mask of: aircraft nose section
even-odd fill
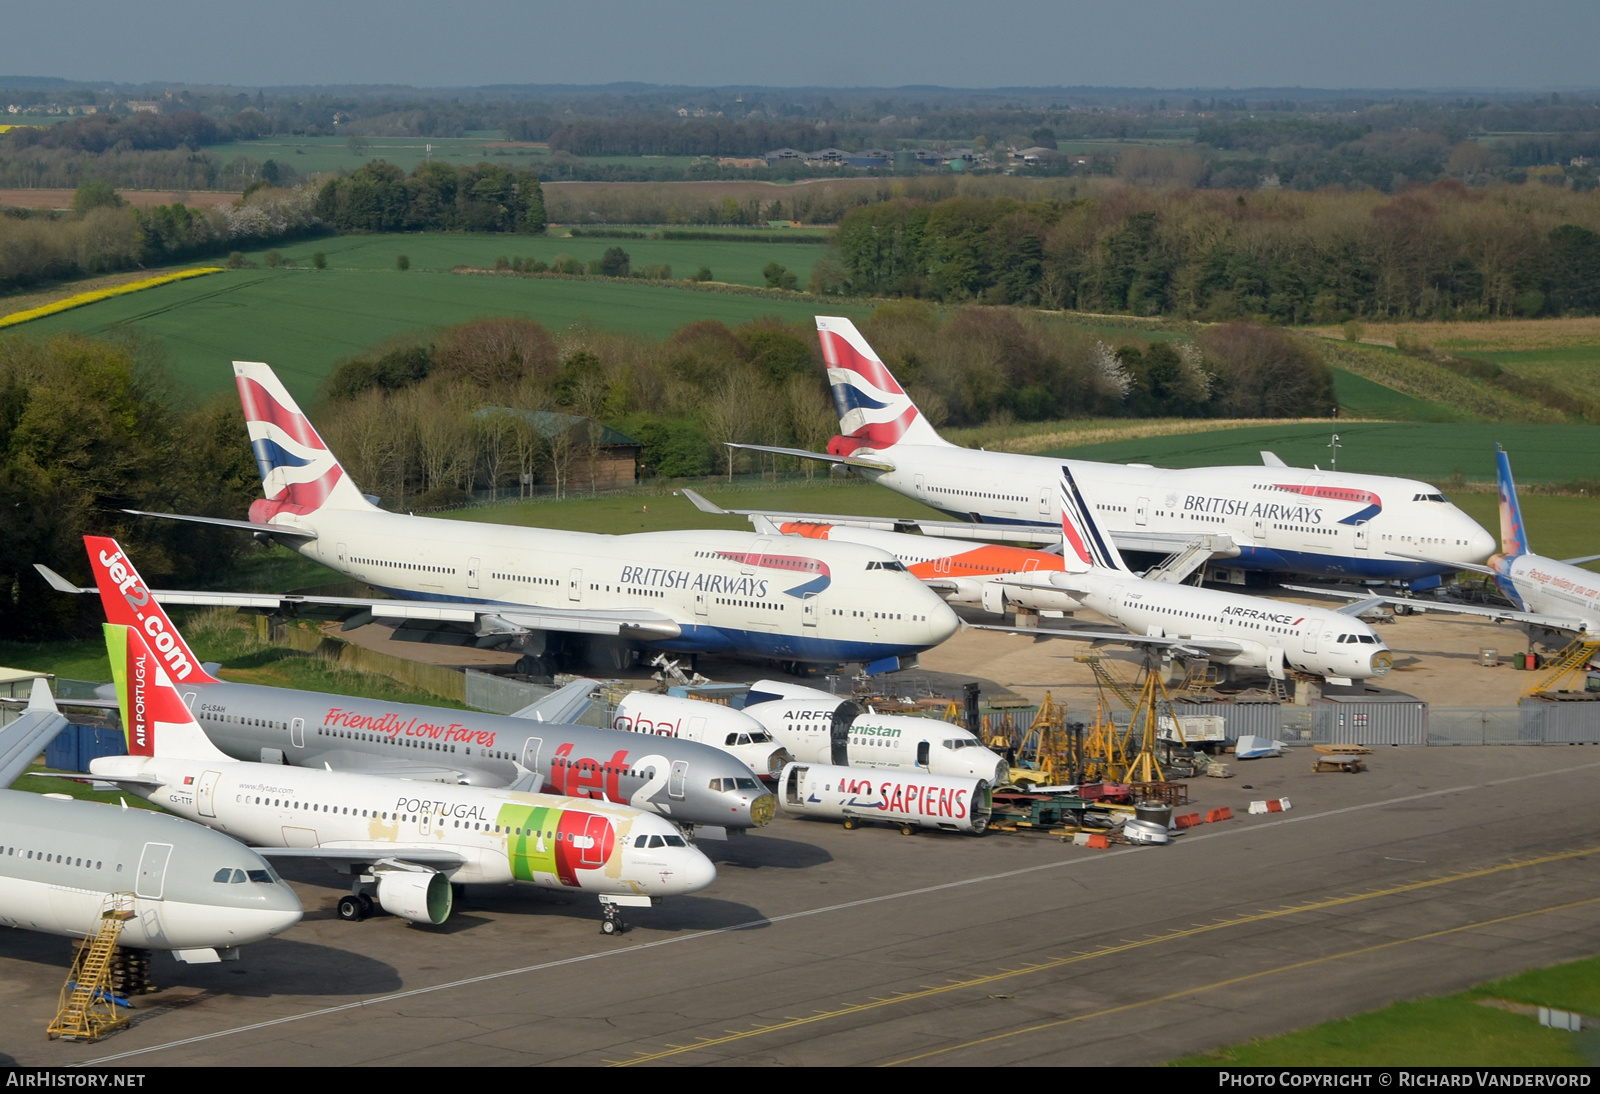
[[[936,606],[928,612],[928,638],[931,646],[941,644],[955,634],[960,627],[960,620],[949,606],[942,601],[938,601]]]
[[[717,877],[716,867],[704,853],[695,848],[690,850],[679,876],[679,892],[684,893],[696,892],[710,886]]]
[[[1464,549],[1467,561],[1482,562],[1495,552],[1498,546],[1493,535],[1472,521],[1471,529],[1466,538],[1467,543]]]
[[[1371,655],[1370,664],[1370,671],[1372,676],[1381,676],[1387,674],[1392,667],[1393,659],[1391,651],[1386,648],[1381,648]]]

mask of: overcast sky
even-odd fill
[[[98,0],[7,0],[0,38],[0,74],[127,82],[163,81],[241,85],[402,83],[418,86],[635,81],[702,86],[1012,86],[1424,88],[1590,88],[1600,85],[1600,3],[1595,0],[1348,0],[1310,3],[1291,0],[924,0],[914,3],[867,0],[799,0],[773,5],[729,0],[451,0],[166,0],[114,5]]]

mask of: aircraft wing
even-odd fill
[[[41,677],[34,680],[28,706],[24,713],[0,731],[0,787],[8,787],[23,773],[49,742],[67,726],[67,720],[59,711],[50,692],[48,682]]]
[[[348,750],[335,750],[314,755],[307,765],[321,765],[328,770],[342,773],[363,774],[424,782],[435,782],[457,785],[465,779],[467,773],[456,768],[438,764],[417,763],[398,757],[377,756]]]
[[[1587,625],[1585,621],[1574,617],[1562,617],[1486,606],[1453,604],[1449,602],[1385,596],[1372,596],[1364,592],[1358,593],[1308,586],[1284,585],[1284,589],[1316,595],[1343,598],[1364,602],[1363,610],[1377,602],[1430,612],[1474,615],[1498,622],[1512,622],[1530,624],[1563,631],[1582,632]],[[1348,608],[1339,610],[1348,614]]]
[[[535,702],[513,713],[511,717],[530,719],[539,722],[570,724],[576,721],[593,703],[592,694],[599,681],[587,678],[578,678],[544,696]]]
[[[466,858],[457,852],[435,847],[404,848],[400,847],[368,848],[314,847],[251,847],[255,852],[267,858],[307,859],[326,862],[331,865],[352,866],[378,865],[385,863],[422,866],[438,870],[454,869],[465,864]]]
[[[1146,646],[1177,651],[1192,651],[1213,654],[1229,654],[1241,652],[1244,646],[1228,638],[1200,636],[1185,638],[1133,634],[1129,632],[1107,632],[1083,630],[1063,630],[1033,627],[1012,627],[968,623],[967,628],[1033,637],[1038,640],[1049,639],[1063,639],[1105,644],[1122,644],[1134,646]]]
[[[1589,555],[1559,560],[1563,563],[1568,565],[1579,566],[1595,561],[1600,560],[1600,554],[1593,554]]]
[[[1336,609],[1336,614],[1344,614],[1356,618],[1374,608],[1385,605],[1385,598],[1378,596],[1369,596]]]
[[[1413,561],[1418,561],[1433,564],[1442,567],[1479,573],[1493,577],[1498,576],[1497,571],[1490,567],[1484,565],[1452,561],[1395,551],[1388,551],[1388,555]]]
[[[411,600],[396,598],[339,597],[291,593],[241,593],[181,590],[150,590],[157,602],[163,605],[196,605],[225,606],[313,618],[344,619],[346,630],[377,620],[400,622],[440,622],[470,626],[478,636],[545,630],[652,638],[675,638],[682,632],[678,623],[661,612],[636,609],[620,610],[547,607],[492,601]],[[78,587],[45,565],[34,565],[56,592],[99,595],[95,586]]]
[[[837,456],[827,453],[818,453],[807,450],[782,447],[730,442],[724,442],[729,447],[785,455],[798,458],[815,460],[852,467],[860,467],[873,470],[890,471],[895,470],[895,465],[882,458],[872,459],[851,456],[845,457]]]
[[[317,538],[314,532],[283,525],[228,519],[145,511],[123,508],[122,512],[132,515],[174,520],[230,528],[302,540],[313,540]]]
[[[801,521],[896,532],[920,531],[925,535],[996,542],[1039,544],[1059,544],[1061,537],[1059,527],[1043,526],[980,524],[958,521],[942,521],[913,518],[872,517],[763,510],[726,509],[716,505],[692,489],[683,488],[681,492],[702,512],[717,515],[739,515],[749,517],[753,523],[762,518],[771,521]]]

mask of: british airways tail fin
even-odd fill
[[[816,316],[816,322],[834,401],[840,420],[840,435],[829,444],[830,454],[844,457],[863,447],[883,452],[898,443],[947,445],[892,376],[886,366],[848,318]]]
[[[265,498],[252,504],[249,515],[252,522],[267,523],[280,514],[307,516],[321,509],[375,509],[354,484],[270,367],[263,363],[237,362],[232,363],[251,444],[262,479]]]
[[[1496,452],[1501,534],[1501,555],[1508,558],[1530,553],[1527,535],[1521,513],[1507,453],[1497,443]]]
[[[107,648],[120,706],[121,718],[129,755],[197,760],[233,761],[210,741],[194,718],[161,663],[138,629],[108,623],[104,626]]]
[[[1063,539],[1064,569],[1071,574],[1097,569],[1117,570],[1134,576],[1094,515],[1092,506],[1083,495],[1068,464],[1062,463],[1059,484]]]
[[[142,632],[171,678],[181,683],[195,684],[219,682],[207,672],[116,541],[110,537],[85,536],[84,540],[96,586],[109,624],[133,628]]]

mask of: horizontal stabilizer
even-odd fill
[[[58,710],[51,694],[48,681],[42,676],[33,680],[28,706],[23,714],[0,731],[0,787],[8,787],[23,773],[49,742],[55,738],[68,723]]]
[[[727,447],[814,460],[854,467],[860,467],[872,470],[893,471],[896,465],[881,458],[869,459],[852,456],[837,456],[826,453],[818,453],[801,449],[730,442],[725,442]]]
[[[133,515],[195,523],[262,533],[304,540],[313,540],[317,538],[316,533],[306,530],[281,525],[248,521],[154,512],[123,508],[122,512]]]
[[[574,723],[593,704],[592,694],[599,681],[587,678],[578,678],[542,697],[535,702],[515,712],[511,716],[545,723],[566,724]]]

